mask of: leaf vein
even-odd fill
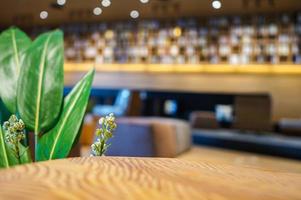
[[[17,69],[17,74],[19,74],[20,70],[20,64],[18,54],[18,50],[16,42],[16,39],[15,32],[12,28],[11,32],[12,30],[12,35],[11,33],[13,46],[14,51],[14,55],[16,63]]]
[[[43,78],[45,65],[46,53],[48,46],[49,41],[51,37],[51,33],[47,38],[46,42],[44,46],[42,54],[42,58],[39,67],[40,71],[39,76],[38,86],[37,101],[36,105],[35,122],[35,135],[36,135],[40,134],[38,132],[40,118],[39,113],[40,115],[41,94],[42,90]]]

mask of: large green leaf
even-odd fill
[[[88,101],[91,87],[94,75],[94,70],[91,70],[72,90],[65,99],[62,113],[58,122],[55,127],[48,132],[43,135],[39,140],[38,145],[38,155],[37,159],[38,161],[55,159],[67,157],[78,134],[84,116]]]
[[[21,68],[23,65],[23,59],[21,58],[25,51],[31,43],[30,39],[25,33],[20,30],[16,28],[11,28],[1,33],[0,38],[0,95],[4,103],[8,110],[12,113],[16,113],[17,109],[17,87],[18,79]]]
[[[20,162],[17,158],[15,154],[8,144],[5,145],[6,149],[9,163],[9,166],[13,166],[21,164],[20,163]]]
[[[20,142],[19,144],[20,154],[20,164],[31,163],[32,161],[30,153],[29,147],[27,147],[23,146]]]
[[[6,148],[5,142],[4,139],[4,134],[2,130],[2,128],[0,125],[0,168],[8,168],[9,166],[9,162],[7,153]]]
[[[26,51],[26,55],[23,63],[24,65],[21,70],[18,87],[18,100],[17,102],[19,114],[25,123],[27,128],[34,131],[36,135],[40,132],[49,129],[56,121],[60,113],[63,99],[63,89],[64,85],[63,68],[63,35],[61,31],[57,30],[39,36]]]
[[[8,159],[9,165],[9,166],[13,166],[23,164],[32,162],[29,150],[29,147],[26,147],[20,143],[18,145],[19,147],[20,157],[19,159],[14,151],[13,152],[12,146],[6,143],[5,145]]]

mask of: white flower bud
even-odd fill
[[[104,118],[102,116],[99,120],[99,124],[102,125],[104,121]]]

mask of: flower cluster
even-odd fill
[[[99,122],[100,128],[96,130],[96,142],[91,145],[92,151],[92,155],[96,156],[100,156],[104,155],[104,154],[110,145],[108,143],[107,145],[108,138],[109,140],[112,136],[113,138],[113,133],[117,126],[115,122],[115,118],[113,113],[111,113],[111,114],[105,117],[100,118]]]
[[[5,122],[4,121],[3,128],[5,132],[5,141],[7,144],[9,148],[11,148],[17,159],[20,160],[21,154],[19,146],[20,142],[25,139],[26,135],[25,134],[25,126],[24,122],[20,119],[19,119],[14,115],[12,115],[9,119],[9,120]]]
[[[25,125],[23,121],[20,119],[19,119],[14,115],[12,115],[9,119],[8,121],[4,122],[3,127],[3,128],[5,131],[5,139],[7,143],[13,145],[17,145],[21,140],[25,139],[25,133],[24,128],[25,130]]]

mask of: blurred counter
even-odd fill
[[[65,65],[65,71],[69,72],[80,71],[86,71],[94,66],[98,72],[131,72],[162,73],[209,73],[232,74],[253,74],[276,75],[301,75],[301,65],[292,64],[270,65],[264,64],[242,65],[216,64],[159,64],[96,64],[87,62],[85,63],[74,63],[67,62]]]
[[[220,94],[267,94],[271,96],[272,100],[272,120],[277,121],[282,118],[301,118],[301,65],[264,65],[244,66],[214,65],[161,65],[125,64],[104,64],[95,66],[97,72],[93,84],[93,88],[105,88],[114,89],[127,88],[137,90],[172,91],[179,92],[213,93]],[[87,70],[93,67],[94,63],[84,63],[80,64],[72,63],[65,63],[65,82],[66,86],[72,86],[80,79]]]

